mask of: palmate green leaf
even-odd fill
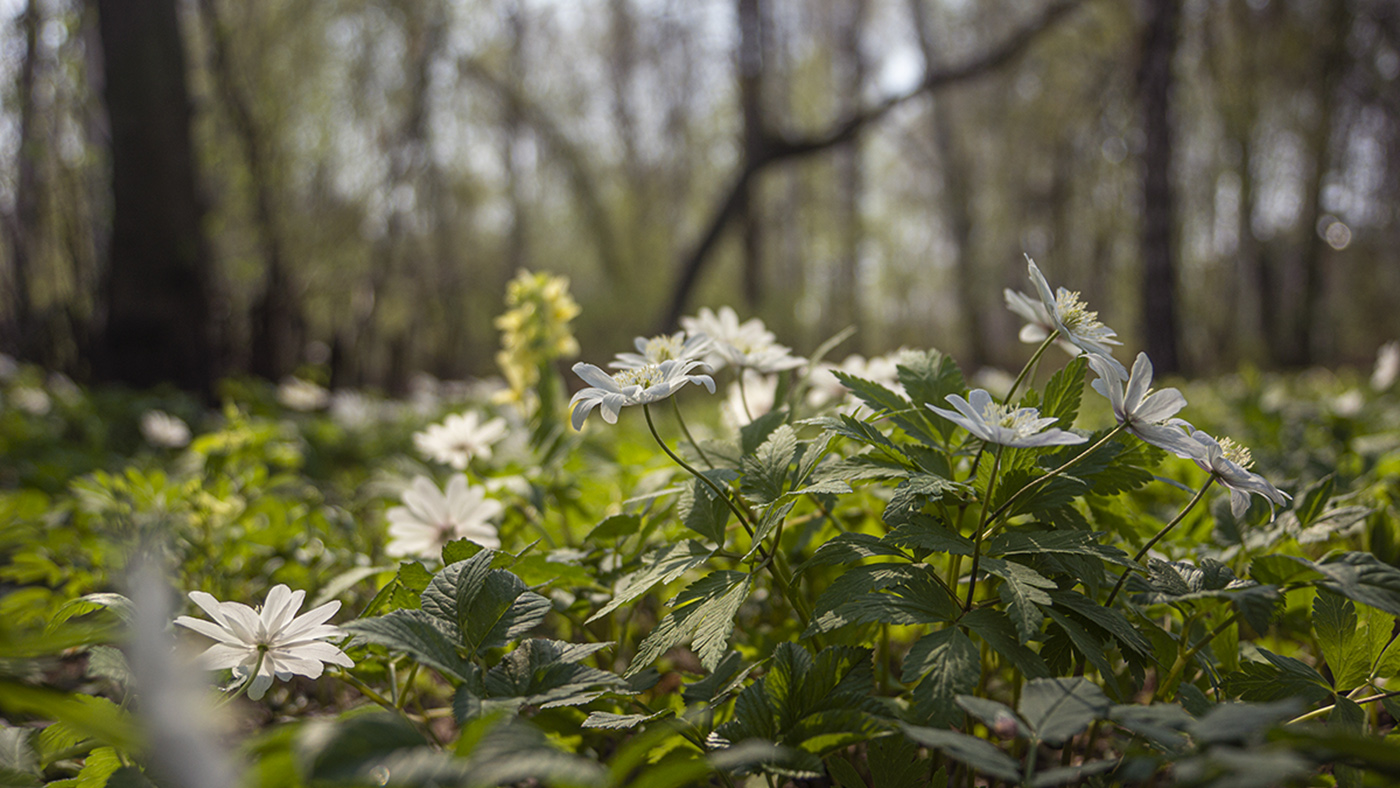
[[[840,612],[841,608],[875,590],[892,588],[913,579],[921,570],[909,564],[897,563],[885,563],[852,567],[834,579],[816,600],[812,622],[801,637],[809,637],[813,634],[860,622],[848,618],[847,613]]]
[[[843,646],[827,647],[814,657],[799,645],[788,642],[778,645],[766,675],[740,693],[735,705],[734,718],[715,731],[730,742],[758,739],[789,748],[790,756],[767,765],[778,770],[821,771],[819,756],[852,743],[874,737],[884,730],[875,717],[882,709],[870,696],[875,686],[870,650]]]
[[[638,647],[638,651],[624,676],[632,676],[646,668],[665,652],[693,635],[702,639],[695,646],[705,668],[712,670],[717,666],[727,649],[728,636],[734,626],[733,617],[746,598],[750,585],[750,577],[745,573],[733,571],[717,571],[691,584],[675,599],[675,608],[663,617]]]
[[[1144,635],[1136,629],[1118,609],[1101,606],[1092,600],[1073,590],[1056,590],[1048,593],[1058,608],[1070,611],[1086,619],[1110,634],[1124,646],[1145,657],[1154,658],[1154,653],[1151,644]]]
[[[675,713],[668,709],[650,714],[620,714],[598,711],[594,711],[579,725],[584,728],[615,730],[630,730],[649,722],[672,716]]]
[[[1313,563],[1304,558],[1279,554],[1256,557],[1251,563],[1249,569],[1249,576],[1260,584],[1269,585],[1283,585],[1295,582],[1302,582],[1324,579],[1324,575],[1313,568]]]
[[[741,688],[743,682],[753,670],[757,669],[761,663],[744,664],[744,660],[737,651],[729,651],[720,661],[710,674],[699,680],[686,685],[682,692],[682,699],[687,703],[705,703],[716,705]]]
[[[1052,621],[1068,638],[1073,650],[1089,662],[1104,676],[1111,676],[1113,671],[1105,653],[1105,644],[1081,625],[1053,608],[1047,607],[1044,611]]]
[[[966,385],[963,374],[951,357],[936,350],[929,350],[921,353],[911,353],[903,356],[897,367],[897,378],[913,404],[924,409],[908,419],[916,423],[910,426],[900,425],[908,434],[917,435],[931,427],[946,442],[954,429],[953,423],[941,418],[929,419],[925,406],[931,403],[945,408],[947,395],[964,392]]]
[[[899,414],[903,420],[909,421],[915,433],[906,426],[905,431],[917,437],[927,430],[920,431],[917,422],[909,419],[915,407],[906,398],[890,390],[881,384],[852,375],[842,370],[836,369],[832,371],[838,381],[869,407],[875,417],[879,417],[889,414]]]
[[[903,466],[904,455],[898,446],[873,425],[844,414],[834,417],[826,417],[810,420],[811,423],[821,427],[832,434],[846,438],[871,447],[884,459],[898,463]]]
[[[340,627],[362,639],[409,655],[419,662],[459,681],[469,681],[474,669],[471,663],[461,657],[457,648],[456,633],[448,631],[443,621],[421,610],[399,609],[375,618],[354,620]]]
[[[309,780],[349,781],[366,772],[390,753],[400,750],[424,747],[428,741],[405,719],[392,713],[375,711],[337,720],[320,720],[307,723],[298,735],[294,751],[300,770]]]
[[[481,588],[492,569],[493,551],[482,550],[470,558],[447,565],[435,575],[421,597],[421,610],[446,626],[445,631],[453,632],[460,636],[461,614],[470,609],[472,601]]]
[[[642,520],[640,516],[633,514],[616,514],[605,518],[585,536],[585,542],[590,544],[602,540],[619,540],[638,533],[641,528]]]
[[[1014,783],[1020,780],[1020,767],[1016,761],[987,741],[955,731],[901,724],[901,728],[910,739],[921,745],[938,751],[948,757],[966,765],[987,776]]]
[[[509,641],[518,639],[541,623],[551,608],[551,604],[547,598],[528,590],[523,581],[509,572],[497,569],[488,573],[478,593],[474,595],[466,609],[459,612],[459,624],[461,632],[461,641],[471,655],[487,649],[503,646]]]
[[[741,457],[741,469],[743,473],[740,489],[742,494],[759,506],[771,503],[780,497],[787,488],[790,474],[790,467],[796,455],[798,444],[796,434],[790,425],[780,424],[754,452]]]
[[[1371,553],[1348,552],[1332,556],[1321,562],[1313,564],[1313,568],[1328,578],[1319,585],[1361,603],[1374,607],[1394,616],[1400,616],[1400,570],[1383,562]]]
[[[885,590],[869,591],[839,603],[829,610],[818,614],[804,633],[804,637],[852,624],[879,623],[898,625],[927,624],[954,620],[962,612],[957,603],[942,586],[928,576],[930,570],[883,565],[870,566],[870,577],[878,578],[887,573],[886,577],[900,576],[906,578]]]
[[[984,724],[995,735],[1001,738],[1028,738],[1031,733],[1030,729],[1010,707],[996,701],[971,695],[960,695],[955,699],[958,706]]]
[[[895,556],[907,558],[903,552],[896,547],[886,544],[885,540],[870,534],[855,532],[844,532],[819,546],[812,556],[794,570],[794,575],[800,575],[812,568],[836,565],[849,565],[866,558]]]
[[[901,479],[907,477],[909,470],[902,462],[886,458],[873,454],[860,454],[850,457],[837,459],[820,464],[813,472],[813,484],[835,481],[852,482],[856,481]]]
[[[1112,704],[1099,686],[1084,677],[1036,679],[1028,682],[1022,692],[1019,712],[1039,741],[1054,747],[1060,746],[1094,722],[1107,716]]]
[[[590,623],[644,594],[656,585],[672,582],[691,569],[701,565],[711,557],[714,551],[694,540],[686,540],[659,547],[643,558],[643,568],[624,577],[610,602],[588,619],[586,623]]]
[[[1267,665],[1260,663],[1243,663],[1239,672],[1230,675],[1227,680],[1230,691],[1246,701],[1271,701],[1292,697],[1301,698],[1310,702],[1319,701],[1331,695],[1331,686],[1316,669],[1299,660],[1259,648],[1259,652],[1268,661]]]
[[[740,429],[740,443],[741,457],[753,454],[769,437],[778,427],[786,422],[788,414],[785,409],[778,409],[758,416]]]
[[[1175,704],[1157,703],[1147,706],[1128,704],[1113,706],[1108,717],[1115,723],[1131,732],[1142,736],[1161,749],[1171,752],[1179,751],[1189,743],[1184,732],[1195,720],[1182,706]]]
[[[882,540],[887,544],[911,549],[923,555],[931,553],[943,553],[968,556],[972,555],[974,547],[972,540],[958,533],[937,517],[919,512],[907,512],[895,518],[887,507],[885,516],[886,522],[895,528]]]
[[[758,520],[749,550],[744,557],[745,562],[750,559],[762,549],[764,541],[777,530],[778,526],[782,524],[796,504],[796,500],[788,500],[787,502],[770,506],[764,509]]]
[[[483,680],[484,700],[509,699],[513,706],[526,704],[549,708],[580,705],[594,700],[607,690],[622,687],[625,682],[615,674],[586,665],[578,664],[580,660],[599,650],[609,647],[612,643],[573,644],[541,638],[527,640],[486,673]]]
[[[1109,563],[1136,569],[1137,564],[1120,549],[1097,541],[1105,532],[1030,530],[1006,530],[989,539],[984,548],[987,555],[1032,555],[1055,554],[1078,555],[1096,558]]]
[[[1191,724],[1187,731],[1199,745],[1212,744],[1241,743],[1261,739],[1266,731],[1275,724],[1291,718],[1301,710],[1303,703],[1298,698],[1289,698],[1267,703],[1226,703],[1218,704],[1202,717]]]
[[[918,472],[911,473],[896,487],[884,514],[886,521],[901,520],[918,514],[923,507],[935,501],[958,501],[972,498],[972,489],[965,484],[952,481],[936,474]]]
[[[1335,484],[1335,474],[1329,474],[1308,488],[1303,494],[1298,504],[1293,508],[1292,512],[1301,528],[1305,528],[1313,524],[1323,512],[1327,503],[1331,499]]]
[[[976,686],[981,674],[981,664],[977,647],[958,626],[950,626],[920,638],[911,647],[903,662],[901,680],[906,683],[920,682],[911,692],[916,719],[939,728],[956,724],[961,714],[954,702],[958,695],[971,692]]]
[[[1022,644],[1031,639],[1041,628],[1044,618],[1040,605],[1049,606],[1053,601],[1046,591],[1057,587],[1056,583],[1022,564],[995,558],[983,557],[980,564],[987,572],[998,577],[1003,581],[998,590],[1000,597],[1007,607],[1007,612],[1016,628]]]
[[[1368,633],[1358,633],[1358,618],[1354,603],[1330,591],[1320,590],[1315,598],[1313,608],[1313,630],[1321,652],[1332,674],[1335,690],[1346,693],[1366,680],[1379,653],[1373,650]]]
[[[874,788],[939,788],[938,782],[929,778],[927,761],[919,759],[917,746],[905,736],[893,735],[875,739],[867,744],[867,766],[870,772]],[[864,782],[857,788],[863,788]]]
[[[960,624],[979,636],[995,651],[1019,669],[1026,678],[1050,677],[1050,672],[1041,655],[1021,643],[1015,627],[1005,613],[990,607],[970,610],[959,619]]]
[[[0,680],[0,710],[9,718],[31,716],[35,718],[63,723],[83,737],[127,751],[139,749],[139,727],[128,712],[106,698],[87,695],[66,693],[53,689]]]

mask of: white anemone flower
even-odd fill
[[[1390,388],[1400,374],[1400,339],[1385,344],[1378,350],[1370,382],[1371,387],[1377,391],[1384,391]]]
[[[504,507],[499,501],[487,498],[485,488],[469,485],[465,474],[457,474],[451,478],[445,491],[441,490],[427,477],[419,476],[401,496],[403,505],[390,508],[386,514],[390,524],[386,554],[391,557],[417,557],[435,559],[450,541],[466,538],[486,548],[495,549],[501,547],[497,529],[491,522],[503,512]]]
[[[572,370],[590,386],[573,394],[569,404],[572,424],[576,430],[581,429],[587,417],[595,407],[599,408],[605,422],[616,423],[621,408],[629,405],[646,404],[667,398],[690,382],[703,385],[713,394],[715,390],[714,380],[707,374],[690,374],[695,368],[704,366],[703,362],[693,359],[685,360],[675,359],[633,369],[625,369],[611,375],[595,365],[579,362],[573,366]]]
[[[985,389],[975,389],[969,393],[969,400],[952,393],[945,398],[957,409],[953,411],[928,405],[931,410],[965,429],[977,437],[987,442],[1014,448],[1022,448],[1080,444],[1086,441],[1085,437],[1057,428],[1045,429],[1059,419],[1052,417],[1041,417],[1038,409],[1028,407],[1018,408],[997,403]]]
[[[425,430],[415,433],[413,437],[416,448],[425,456],[435,461],[446,464],[457,470],[465,470],[473,457],[489,460],[492,455],[492,446],[503,438],[508,432],[506,421],[499,417],[482,423],[479,413],[468,412],[449,415],[442,423],[429,426]]]
[[[1006,288],[1004,292],[1004,298],[1008,309],[1026,321],[1017,336],[1021,342],[1029,344],[1040,344],[1057,328],[1044,304],[1036,297],[1032,297],[1022,292]],[[1081,353],[1079,348],[1066,340],[1057,338],[1055,344],[1073,357]]]
[[[277,392],[277,399],[280,404],[290,409],[305,412],[318,410],[326,407],[330,399],[330,393],[324,388],[312,382],[299,378],[291,377],[284,380],[279,386]]]
[[[190,442],[191,432],[187,424],[178,417],[161,410],[150,410],[143,413],[140,422],[140,430],[147,443],[160,448],[182,448]]]
[[[1236,519],[1241,518],[1249,508],[1251,494],[1262,496],[1270,505],[1270,520],[1274,515],[1274,505],[1284,505],[1292,497],[1279,490],[1261,476],[1250,471],[1254,463],[1251,453],[1248,449],[1227,438],[1219,441],[1202,431],[1192,429],[1188,437],[1201,446],[1200,455],[1191,458],[1200,467],[1208,472],[1231,492],[1231,512]]]
[[[1159,447],[1185,459],[1199,459],[1202,455],[1202,446],[1191,439],[1180,429],[1185,422],[1173,418],[1187,403],[1183,395],[1174,387],[1152,392],[1153,367],[1146,354],[1138,353],[1125,389],[1116,372],[1104,357],[1094,354],[1088,355],[1088,363],[1100,377],[1090,385],[1109,400],[1117,421],[1126,427],[1127,431],[1149,444]]]
[[[1127,380],[1129,376],[1122,364],[1112,357],[1112,351],[1109,345],[1120,345],[1115,332],[1098,320],[1097,313],[1089,310],[1078,293],[1062,287],[1052,293],[1047,281],[1034,262],[1027,256],[1028,272],[1047,314],[1062,338],[1068,341],[1085,353],[1102,356],[1112,365],[1120,380]]]
[[[672,360],[686,361],[701,358],[707,353],[710,343],[708,337],[698,334],[687,336],[685,331],[669,335],[661,335],[651,338],[637,337],[634,342],[638,353],[619,352],[609,366],[615,369],[635,369]]]
[[[326,663],[352,668],[354,662],[337,647],[324,640],[342,635],[341,629],[325,623],[340,609],[340,602],[332,601],[298,616],[305,594],[304,590],[290,591],[286,585],[279,584],[270,590],[265,604],[258,610],[237,602],[221,602],[208,593],[197,591],[189,593],[190,599],[208,614],[212,621],[185,616],[177,617],[174,623],[218,641],[199,656],[200,665],[209,670],[232,669],[238,683],[251,680],[247,695],[254,700],[260,699],[275,679],[286,680],[295,674],[315,679],[321,675]]]
[[[680,322],[689,335],[707,337],[711,343],[705,361],[713,371],[728,365],[740,368],[749,368],[764,373],[772,373],[796,368],[806,363],[805,359],[791,355],[790,348],[777,343],[774,334],[768,330],[760,319],[752,318],[741,323],[733,309],[725,305],[717,313],[703,307],[695,317],[683,317]]]

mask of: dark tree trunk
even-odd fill
[[[860,214],[860,203],[864,182],[860,141],[856,138],[844,145],[835,158],[841,250],[829,299],[826,330],[832,334],[853,325],[858,331],[863,327],[858,270],[863,227]],[[837,81],[842,117],[859,111],[867,68],[861,45],[861,37],[867,13],[867,0],[853,0],[845,4],[838,4],[845,13],[837,13],[840,77]],[[858,343],[862,344],[870,338],[857,335]]]
[[[744,161],[748,168],[763,157],[767,141],[763,126],[762,77],[764,52],[763,41],[763,12],[760,0],[737,0],[737,18],[739,27],[738,80],[741,106]],[[739,196],[738,210],[742,233],[743,294],[746,305],[752,310],[762,301],[764,286],[762,258],[763,242],[761,215],[754,203],[755,179],[749,178]]]
[[[1181,371],[1176,311],[1175,248],[1173,234],[1175,211],[1171,186],[1172,152],[1170,103],[1173,84],[1172,61],[1176,50],[1181,6],[1179,0],[1148,0],[1140,67],[1138,78],[1145,142],[1142,158],[1143,174],[1143,211],[1141,236],[1143,271],[1143,337],[1146,350],[1159,374],[1169,374]]]
[[[35,342],[36,334],[31,307],[30,277],[34,255],[34,240],[39,237],[41,220],[38,169],[38,159],[41,153],[35,126],[36,118],[34,92],[38,71],[39,51],[39,30],[42,22],[40,5],[37,0],[29,0],[21,20],[26,48],[16,86],[19,117],[19,142],[16,166],[17,176],[14,212],[10,219],[10,254],[12,299],[8,315],[4,317],[5,341],[21,359],[34,360],[36,353]]]
[[[166,382],[209,396],[215,369],[213,333],[210,318],[210,271],[208,251],[202,231],[203,205],[197,190],[184,56],[175,0],[97,0],[105,77],[104,95],[111,126],[113,212],[109,262],[103,285],[104,318],[93,346],[92,368],[99,379],[144,387]]]
[[[252,307],[249,372],[271,380],[278,380],[292,371],[299,356],[302,322],[295,284],[287,267],[273,188],[268,143],[253,113],[252,103],[236,83],[237,68],[232,64],[228,29],[220,18],[215,0],[201,0],[199,6],[210,43],[210,69],[237,138],[243,148],[254,197],[254,215],[265,265],[262,289]]]

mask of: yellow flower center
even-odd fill
[[[1056,302],[1056,312],[1061,321],[1067,329],[1073,332],[1083,328],[1092,328],[1100,325],[1096,312],[1088,309],[1079,292],[1061,288],[1057,293]]]
[[[679,335],[653,337],[645,342],[644,353],[647,359],[657,363],[667,360],[680,359],[683,345]]]
[[[636,385],[645,389],[662,382],[663,377],[659,366],[649,365],[641,368],[623,370],[613,375],[613,379],[622,387]]]
[[[1247,447],[1239,444],[1229,438],[1223,438],[1219,440],[1223,456],[1243,469],[1248,470],[1254,465],[1254,460],[1250,451]]]

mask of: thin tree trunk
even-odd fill
[[[210,44],[210,70],[245,157],[254,197],[254,216],[265,266],[262,289],[252,307],[252,330],[249,372],[274,381],[292,372],[300,353],[302,320],[296,285],[286,265],[282,232],[278,224],[267,140],[253,114],[251,103],[236,84],[236,68],[231,61],[229,31],[219,16],[216,0],[201,0],[198,6]]]
[[[28,0],[20,21],[26,46],[16,85],[19,120],[19,136],[16,166],[17,176],[14,212],[10,219],[10,252],[12,299],[5,326],[6,342],[20,358],[33,359],[35,355],[36,328],[33,324],[30,284],[36,239],[40,236],[41,222],[38,168],[38,160],[41,153],[39,136],[36,132],[34,89],[39,66],[39,29],[42,23],[39,0]]]
[[[145,388],[166,381],[207,396],[211,393],[215,367],[213,334],[209,317],[211,276],[206,242],[202,232],[203,204],[197,191],[185,62],[175,0],[147,0],[138,3],[98,0],[105,80],[104,96],[110,120],[113,203],[111,250],[104,286],[105,316],[91,361],[98,378]]]
[[[737,0],[737,17],[739,28],[738,79],[741,106],[743,153],[747,167],[762,158],[766,142],[763,117],[762,89],[764,18],[761,0]],[[742,249],[743,295],[745,303],[750,309],[756,308],[762,300],[764,287],[763,264],[763,232],[761,212],[754,204],[755,179],[749,177],[743,185],[737,207],[741,227]]]
[[[860,145],[858,137],[845,144],[835,155],[835,168],[838,199],[837,209],[841,248],[829,297],[826,332],[834,333],[850,326],[862,329],[861,291],[858,272],[863,230],[860,212],[860,202],[864,184]],[[837,83],[842,117],[858,111],[867,68],[861,45],[861,37],[867,13],[867,0],[852,0],[842,6],[845,14],[837,13],[837,45],[840,73]],[[869,339],[858,334],[858,343]]]
[[[1173,157],[1171,127],[1172,62],[1176,50],[1181,6],[1178,0],[1148,0],[1142,48],[1142,58],[1138,78],[1145,142],[1142,158],[1143,176],[1143,209],[1141,243],[1143,268],[1142,291],[1144,344],[1156,370],[1165,375],[1182,371],[1176,313],[1175,250],[1174,238],[1175,208],[1171,185]]]

